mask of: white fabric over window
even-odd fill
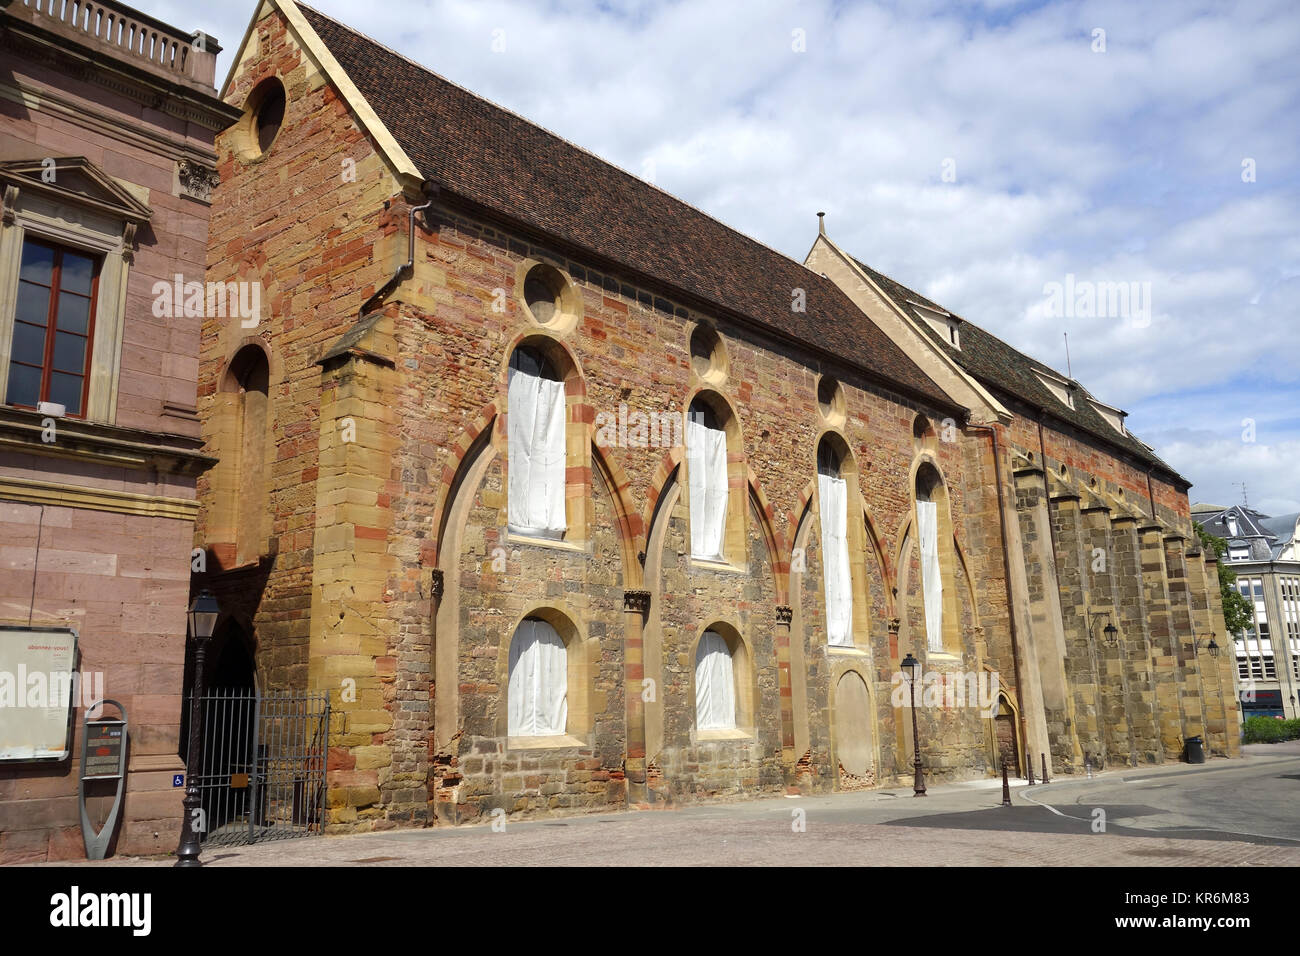
[[[508,449],[509,459],[508,520],[511,530],[526,534],[556,536],[566,529],[565,506],[565,400],[564,383],[511,369],[508,390]]]
[[[508,735],[513,736],[546,736],[565,734],[567,719],[567,653],[563,640],[548,621],[526,619],[521,622],[512,639],[509,656],[508,711]]]
[[[708,427],[688,415],[686,438],[689,476],[691,545],[693,557],[722,560],[727,504],[727,457],[725,431]]]
[[[818,479],[821,521],[824,577],[828,642],[836,646],[852,646],[853,642],[851,629],[852,607],[852,588],[847,537],[847,485],[844,479],[819,473]]]
[[[918,528],[921,553],[921,567],[927,639],[927,645],[930,651],[943,651],[942,626],[942,584],[938,548],[937,507],[936,502],[927,500],[917,500]]]
[[[735,686],[732,654],[724,638],[712,631],[706,631],[702,636],[698,648],[695,674],[696,692],[697,730],[735,729],[736,724]]]

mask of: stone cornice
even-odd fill
[[[124,492],[101,488],[40,480],[0,476],[0,499],[47,506],[77,508],[118,513],[192,521],[196,519],[199,508],[198,499],[185,499],[169,496]]]
[[[215,89],[181,76],[171,79],[146,61],[138,65],[110,52],[95,49],[80,41],[80,31],[68,35],[7,15],[0,15],[0,49],[6,50],[12,58],[26,57],[55,69],[74,80],[94,84],[131,98],[149,107],[197,124],[216,132],[226,128],[239,118],[242,112],[217,98]]]
[[[216,463],[217,459],[202,453],[203,439],[186,436],[128,428],[69,418],[50,418],[37,412],[9,407],[0,407],[0,450],[9,453],[85,461],[108,466],[173,474],[196,476]],[[46,420],[52,420],[54,440],[47,441]]]
[[[214,167],[217,159],[214,150],[194,140],[186,141],[145,125],[126,125],[119,114],[67,96],[61,91],[39,85],[30,84],[17,77],[9,77],[7,81],[0,80],[0,99],[4,99],[29,109],[35,108],[85,129],[120,140],[138,148],[178,161],[184,158]]]

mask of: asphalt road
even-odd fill
[[[211,867],[244,866],[747,865],[774,865],[1187,866],[1300,865],[1300,816],[1293,811],[1300,782],[1300,745],[1234,760],[1217,759],[1202,767],[1167,766],[1141,771],[1112,771],[1090,779],[1064,778],[1047,786],[1014,786],[1012,807],[1002,807],[1000,781],[984,780],[931,787],[927,798],[913,798],[910,788],[806,797],[782,797],[663,810],[609,813],[509,822],[497,831],[486,825],[403,830],[206,849],[202,857]],[[115,859],[95,865],[170,865],[172,859]],[[1097,808],[1105,811],[1105,829],[1094,829]]]

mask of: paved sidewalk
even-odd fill
[[[1001,807],[1000,780],[979,780],[932,786],[926,799],[913,798],[910,788],[806,797],[779,797],[662,811],[636,811],[510,822],[498,833],[489,826],[445,827],[294,840],[204,851],[203,860],[211,866],[350,866],[395,865],[480,866],[515,865],[772,865],[1259,866],[1300,865],[1300,842],[1239,840],[1224,836],[1196,839],[1144,836],[1118,826],[1103,834],[1091,834],[1077,821],[1058,821],[1038,803],[1090,786],[1122,782],[1130,776],[1233,781],[1220,772],[1272,772],[1273,765],[1300,764],[1300,754],[1273,752],[1239,761],[1215,760],[1201,766],[1172,765],[1063,778],[1031,790],[1017,780],[1011,808]],[[172,860],[116,858],[105,863],[76,865],[165,866]],[[1071,832],[1041,832],[1051,827]]]

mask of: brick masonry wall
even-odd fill
[[[229,568],[216,580],[254,635],[259,670],[272,685],[310,685],[337,695],[342,681],[355,680],[357,698],[338,696],[330,762],[332,829],[366,829],[443,819],[458,822],[491,813],[567,812],[624,805],[633,791],[632,765],[648,762],[648,800],[679,802],[800,785],[822,790],[839,785],[834,688],[849,662],[825,648],[818,516],[808,515],[818,439],[827,427],[815,397],[825,359],[644,286],[631,276],[529,236],[443,196],[420,218],[413,272],[376,317],[358,325],[357,308],[404,260],[408,201],[338,99],[272,16],[258,25],[258,54],[235,70],[234,101],[275,71],[289,90],[286,125],[265,161],[247,166],[234,159],[227,139],[209,249],[209,273],[250,270],[274,289],[267,322],[255,332],[271,352],[272,455],[268,555],[256,568]],[[1037,692],[1036,670],[1016,687],[993,463],[987,434],[944,427],[944,439],[922,448],[912,434],[918,412],[938,430],[951,412],[921,405],[842,367],[845,414],[838,431],[853,456],[874,547],[863,559],[858,669],[871,689],[878,778],[907,773],[910,726],[890,704],[891,677],[909,649],[946,675],[995,670],[1011,701]],[[571,547],[514,541],[505,531],[506,363],[523,341],[544,346],[566,367]],[[679,412],[706,386],[735,416],[729,470],[739,538],[727,532],[735,569],[703,568],[690,561],[680,447],[592,447],[597,414]],[[512,747],[503,730],[508,642],[519,617],[541,609],[570,621],[583,654],[581,687],[573,687],[578,743],[541,749]],[[693,646],[702,629],[716,621],[733,626],[746,642],[754,690],[749,738],[701,741],[693,730]],[[946,489],[945,588],[953,608],[952,657],[927,655],[913,519],[913,473],[923,451],[933,457]],[[972,709],[939,707],[921,711],[923,751],[936,774],[955,778],[987,770],[993,728]],[[520,281],[531,261],[547,262],[568,276],[573,327],[541,327],[521,304]],[[1133,496],[1146,490],[1146,475],[1065,434],[1051,434],[1048,448]],[[244,339],[227,325],[205,324],[200,406],[210,413],[224,367]],[[699,322],[718,328],[726,358],[707,382],[692,367],[688,341]],[[1037,428],[1021,417],[1002,433],[1004,493],[1013,508],[1012,455],[1037,449]],[[623,595],[648,591],[644,633],[637,636]],[[639,665],[626,655],[635,638],[656,695],[642,705]],[[216,478],[205,487],[200,539],[215,526]],[[352,328],[353,349],[322,364],[320,356]],[[792,607],[787,667],[777,608]],[[1186,500],[1160,487],[1156,499],[1176,517]],[[338,181],[339,158],[356,158],[356,183]],[[350,418],[357,441],[344,443],[339,428]],[[796,541],[808,560],[797,571]]]
[[[405,212],[385,209],[399,189],[367,138],[347,119],[346,105],[273,14],[255,27],[257,58],[242,62],[232,79],[227,101],[240,105],[261,81],[275,75],[286,86],[285,122],[269,153],[250,164],[235,157],[240,132],[232,128],[217,138],[221,184],[214,193],[207,256],[208,280],[237,278],[262,283],[262,323],[248,330],[236,319],[207,318],[203,322],[198,394],[207,448],[223,461],[198,482],[202,505],[195,536],[196,546],[209,550],[212,574],[207,580],[227,614],[247,632],[263,687],[304,687],[307,681],[313,547],[316,524],[321,369],[315,361],[352,323],[363,302],[404,259]],[[240,489],[238,436],[221,430],[222,419],[215,414],[226,370],[239,349],[255,342],[265,345],[270,359],[267,536],[258,560],[238,564],[227,531],[237,523],[226,510]]]

